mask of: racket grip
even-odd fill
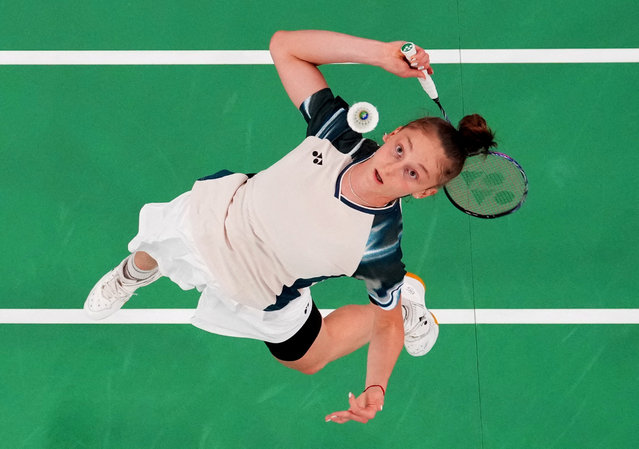
[[[434,82],[429,74],[424,70],[425,78],[418,78],[419,81],[423,88],[432,100],[438,100],[439,96]]]
[[[424,71],[422,71],[425,76],[424,78],[417,78],[424,90],[432,100],[438,100],[439,96],[434,82],[425,69]],[[412,42],[408,42],[402,46],[401,51],[405,58],[410,62],[410,57],[417,53],[415,46]]]

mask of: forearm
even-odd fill
[[[301,30],[299,31],[278,31],[273,37],[271,51],[279,49],[298,59],[317,65],[333,63],[343,63],[347,62],[374,65],[381,65],[384,59],[384,55],[389,51],[388,44],[378,41],[335,32],[318,30]]]
[[[399,319],[394,321],[375,326],[369,345],[367,363],[366,386],[375,385],[380,385],[386,390],[389,379],[403,347],[404,337],[403,322]],[[401,312],[399,316],[401,319]]]
[[[286,91],[293,102],[298,107],[310,95],[328,86],[318,66],[324,64],[349,62],[379,66],[394,73],[411,72],[404,60],[397,43],[386,43],[329,31],[309,30],[299,31],[278,31],[273,35],[270,45],[270,52],[279,76]]]
[[[383,388],[368,388],[358,396],[349,395],[349,409],[328,415],[325,420],[342,423],[352,420],[364,423],[373,418],[383,408],[385,392],[391,374],[403,346],[404,335],[402,314],[400,305],[389,311],[385,311],[376,306],[371,305],[373,312],[373,325],[370,331],[366,381],[365,387],[377,385]]]

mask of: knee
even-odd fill
[[[316,362],[312,363],[300,363],[299,361],[289,362],[284,362],[280,362],[289,368],[297,371],[307,375],[312,375],[317,373],[323,369],[326,365],[326,363],[320,363]]]
[[[303,369],[299,371],[303,373],[304,374],[309,375],[313,375],[317,373],[322,370],[325,366],[325,364],[317,364]]]

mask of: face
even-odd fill
[[[417,198],[422,198],[436,193],[442,168],[448,162],[442,146],[438,137],[427,134],[420,130],[411,128],[399,128],[384,137],[384,143],[371,158],[360,164],[358,176],[358,186],[362,192],[366,192],[375,205],[382,205],[401,197],[411,195]]]

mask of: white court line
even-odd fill
[[[219,65],[274,64],[268,51],[223,51],[218,50],[212,51],[137,51],[133,50],[119,51],[0,51],[0,65]]]
[[[639,324],[639,309],[475,309],[432,309],[440,324]],[[124,309],[104,320],[94,321],[86,316],[82,309],[0,309],[0,324],[188,324],[195,309]],[[324,316],[330,313],[333,309],[321,309]]]
[[[182,50],[176,51],[154,50],[116,50],[76,51],[0,51],[0,65],[257,65],[273,63],[269,52],[265,50]],[[639,48],[608,48],[604,49],[490,49],[428,50],[433,64],[484,63],[490,64],[509,63],[634,63],[639,62]]]
[[[626,48],[624,49],[519,49],[461,50],[461,62],[470,64],[487,63],[493,64],[498,63],[634,63],[639,62],[639,48]]]

